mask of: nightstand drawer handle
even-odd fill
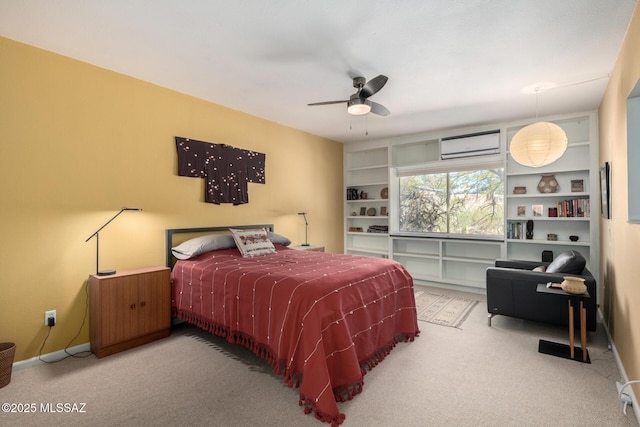
[[[140,302],[140,306],[143,307],[147,306],[146,305],[146,303],[147,302],[144,301]]]
[[[133,310],[136,308],[136,304],[134,303],[130,305],[130,309]]]

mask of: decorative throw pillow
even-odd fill
[[[190,239],[177,246],[172,248],[172,254],[178,259],[188,259],[209,251],[233,248],[235,244],[233,236],[230,234],[211,234]]]
[[[544,272],[546,271],[546,267],[544,266],[537,266],[539,267],[535,267],[532,271],[539,272]]]
[[[267,231],[264,229],[252,229],[246,230],[230,229],[236,244],[243,257],[249,258],[257,256],[272,254],[276,253],[275,248],[267,235]]]
[[[581,274],[586,264],[585,258],[578,251],[573,250],[561,253],[552,263],[547,266],[546,272],[551,273]]]

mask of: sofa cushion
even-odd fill
[[[557,256],[547,268],[545,272],[552,273],[581,274],[584,269],[586,264],[586,260],[579,252],[572,250],[564,252]]]

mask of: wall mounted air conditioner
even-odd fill
[[[444,138],[442,138],[440,143],[441,151],[441,159],[448,159],[496,154],[500,153],[500,130],[491,131],[471,134]]]

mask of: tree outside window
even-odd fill
[[[504,234],[504,184],[502,168],[432,173],[400,177],[400,195],[399,224],[400,232],[411,233],[442,234],[502,238]]]

